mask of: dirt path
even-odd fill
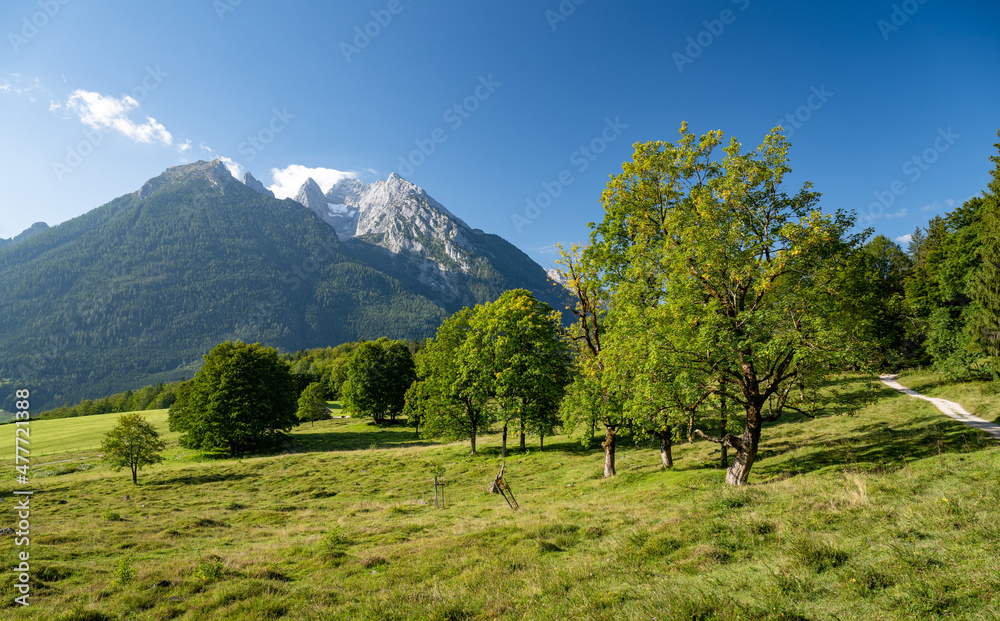
[[[880,380],[889,387],[909,396],[930,401],[944,414],[966,425],[980,429],[988,433],[1000,442],[1000,425],[986,421],[970,414],[958,403],[938,398],[929,397],[908,388],[895,381],[898,375],[881,375]]]

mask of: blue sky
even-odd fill
[[[749,0],[608,2],[579,0],[498,3],[407,0],[328,2],[237,0],[175,0],[169,3],[9,0],[0,6],[0,181],[3,191],[0,237],[11,237],[38,220],[55,225],[136,189],[168,166],[221,155],[278,189],[295,186],[311,168],[323,187],[345,173],[369,182],[395,171],[420,186],[471,225],[501,235],[547,267],[553,262],[552,243],[586,240],[588,222],[601,219],[600,192],[641,140],[674,140],[683,120],[698,134],[718,128],[752,148],[777,124],[784,123],[792,142],[789,193],[809,179],[823,195],[823,209],[854,209],[877,231],[896,239],[985,189],[1000,118],[1000,6],[994,0],[955,2],[940,0],[809,2]]]

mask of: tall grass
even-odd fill
[[[997,556],[1000,453],[992,440],[937,413],[933,406],[884,390],[880,402],[855,414],[788,421],[769,426],[748,489],[725,488],[716,447],[704,442],[676,446],[676,468],[663,470],[654,446],[625,446],[619,451],[618,478],[602,480],[602,454],[564,436],[507,457],[506,475],[522,508],[516,512],[485,489],[500,467],[499,436],[483,438],[479,457],[468,457],[466,444],[425,445],[407,429],[380,429],[352,420],[324,421],[293,433],[299,453],[233,461],[186,461],[183,455],[143,472],[139,486],[102,468],[34,479],[32,557],[33,604],[28,610],[0,610],[2,618],[51,619],[865,619],[995,618],[1000,612],[1000,561]],[[448,504],[443,510],[432,507],[434,470],[443,471]],[[2,537],[0,550],[11,565],[15,548],[11,537]],[[11,572],[2,573],[2,591],[13,595]],[[4,520],[12,520],[9,501],[3,503]],[[0,482],[0,491],[7,497],[12,485]]]

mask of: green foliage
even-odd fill
[[[469,438],[472,456],[476,454],[476,437],[487,430],[489,419],[487,404],[490,397],[490,380],[483,366],[466,364],[462,357],[466,343],[472,331],[472,321],[475,311],[464,308],[444,321],[438,329],[435,337],[424,349],[418,359],[419,365],[417,372],[421,386],[409,389],[411,408],[420,411],[423,426],[421,433],[422,437],[449,439]]]
[[[972,318],[966,325],[971,338],[970,349],[987,356],[992,366],[994,377],[1000,380],[1000,155],[994,155],[990,158],[994,165],[988,189],[984,193],[981,211],[982,221],[979,231],[979,265],[971,275],[968,287],[968,292],[976,310]],[[995,145],[1000,153],[1000,142]]]
[[[376,341],[362,343],[354,352],[347,367],[347,378],[342,387],[342,400],[346,408],[359,415],[371,417],[378,423],[383,423],[388,416],[394,420],[404,409],[406,392],[416,378],[416,370],[411,352],[404,343],[383,338]]]
[[[499,419],[506,425],[514,421],[540,436],[551,435],[558,422],[558,406],[570,377],[571,361],[570,348],[562,327],[559,315],[543,302],[538,301],[528,290],[519,289],[506,292],[495,302],[476,307],[470,321],[470,331],[459,353],[462,364],[471,369],[481,378],[498,406]]]
[[[162,452],[165,448],[165,444],[154,427],[139,413],[123,414],[114,428],[107,432],[101,446],[104,461],[116,472],[127,467],[131,471],[133,483],[137,484],[137,472],[144,466],[163,462]]]
[[[112,586],[117,587],[127,586],[134,580],[136,573],[133,562],[132,556],[122,556],[116,563],[113,575]]]
[[[365,338],[418,338],[432,335],[442,320],[463,305],[493,300],[505,289],[526,286],[557,305],[561,294],[552,289],[543,269],[500,237],[473,230],[471,240],[481,251],[466,274],[454,274],[452,298],[420,280],[420,264],[358,240],[342,245],[332,228],[293,200],[277,200],[260,194],[232,179],[221,188],[202,178],[179,179],[171,171],[149,182],[150,193],[128,193],[86,214],[0,250],[0,362],[0,393],[19,381],[39,386],[32,403],[40,410],[162,381],[166,383],[192,377],[204,352],[224,339],[260,342],[289,351]]]
[[[828,216],[815,208],[820,196],[807,183],[792,197],[778,189],[788,171],[788,143],[776,128],[756,150],[743,154],[735,137],[724,150],[725,158],[713,159],[714,150],[722,143],[722,131],[713,131],[698,138],[682,124],[680,141],[638,143],[633,157],[609,183],[602,197],[605,219],[594,227],[588,252],[611,293],[609,336],[605,345],[602,383],[625,397],[626,410],[637,420],[651,412],[685,412],[721,389],[745,410],[744,434],[724,438],[738,453],[726,480],[737,486],[745,483],[756,452],[762,424],[793,408],[791,388],[819,384],[825,373],[842,369],[846,364],[866,362],[850,309],[838,296],[838,270],[843,268],[861,236],[848,236],[854,220],[843,211]]]
[[[169,411],[170,430],[182,432],[181,446],[209,452],[224,451],[232,457],[273,449],[283,440],[285,433],[298,423],[296,386],[287,363],[280,359],[274,349],[255,344],[227,341],[215,347],[206,357],[204,365],[193,379],[182,386],[177,400]]]
[[[319,382],[313,382],[307,386],[298,399],[298,407],[296,415],[300,422],[312,422],[325,419],[329,416],[325,395],[326,391],[325,386]]]
[[[176,382],[168,384],[158,383],[154,385],[148,385],[134,392],[130,390],[94,400],[84,399],[75,406],[66,405],[43,412],[32,418],[41,419],[57,419],[134,411],[164,409],[169,408],[176,399],[176,394],[182,382]]]
[[[228,569],[222,559],[216,555],[208,555],[199,558],[197,566],[194,571],[193,574],[196,579],[207,582],[220,580],[227,575]]]
[[[580,433],[579,438],[583,447],[589,448],[593,442],[597,423],[605,418],[603,411],[605,403],[600,383],[592,376],[579,369],[572,382],[567,388],[559,409],[564,430],[569,433]]]
[[[970,326],[979,311],[979,307],[971,301],[969,288],[976,272],[978,254],[982,243],[980,232],[986,202],[974,197],[943,217],[936,216],[930,220],[926,230],[914,235],[909,250],[914,270],[905,282],[906,302],[909,312],[915,320],[912,338],[922,343],[925,358],[915,357],[916,361],[930,361],[936,370],[954,378],[969,377],[979,373]]]
[[[851,254],[840,273],[838,288],[842,293],[843,301],[856,321],[853,331],[857,338],[868,350],[864,358],[876,362],[879,369],[897,369],[916,355],[918,346],[907,335],[910,318],[906,303],[905,283],[912,273],[912,261],[899,245],[882,234],[872,239],[857,252]]]

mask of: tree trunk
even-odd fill
[[[132,474],[133,484],[137,486],[137,471],[136,467],[132,467]]]
[[[610,478],[616,475],[615,464],[615,458],[616,438],[617,428],[606,424],[606,437],[602,445],[605,452],[604,478]]]
[[[720,397],[720,438],[725,438],[727,431],[727,418],[725,394],[724,391]],[[728,468],[728,446],[724,442],[720,442],[721,462],[721,467],[724,469]]]
[[[660,440],[660,450],[662,465],[667,468],[672,468],[673,464],[672,457],[672,426],[668,425],[664,431],[656,432]]]
[[[526,449],[525,438],[525,423],[522,418],[520,421],[520,449],[523,453]]]
[[[695,435],[694,431],[695,425],[695,409],[690,409],[689,413],[687,429],[687,436],[689,444],[694,442]]]
[[[476,456],[476,442],[477,428],[475,424],[473,424],[470,436],[471,450],[471,456]]]
[[[506,458],[507,451],[506,450],[507,444],[508,426],[506,422],[503,427],[502,438],[502,447],[501,452],[502,458]]]
[[[539,447],[540,451],[544,451],[544,432],[540,430],[539,436],[539,440],[540,442]]]
[[[739,444],[736,448],[736,454],[727,472],[726,483],[733,486],[742,486],[747,484],[750,470],[756,458],[758,449],[762,422],[759,410],[751,409],[747,414],[747,428],[739,439]]]
[[[596,431],[596,420],[592,420],[590,431],[590,443],[588,447],[593,445],[593,441],[595,437]]]

